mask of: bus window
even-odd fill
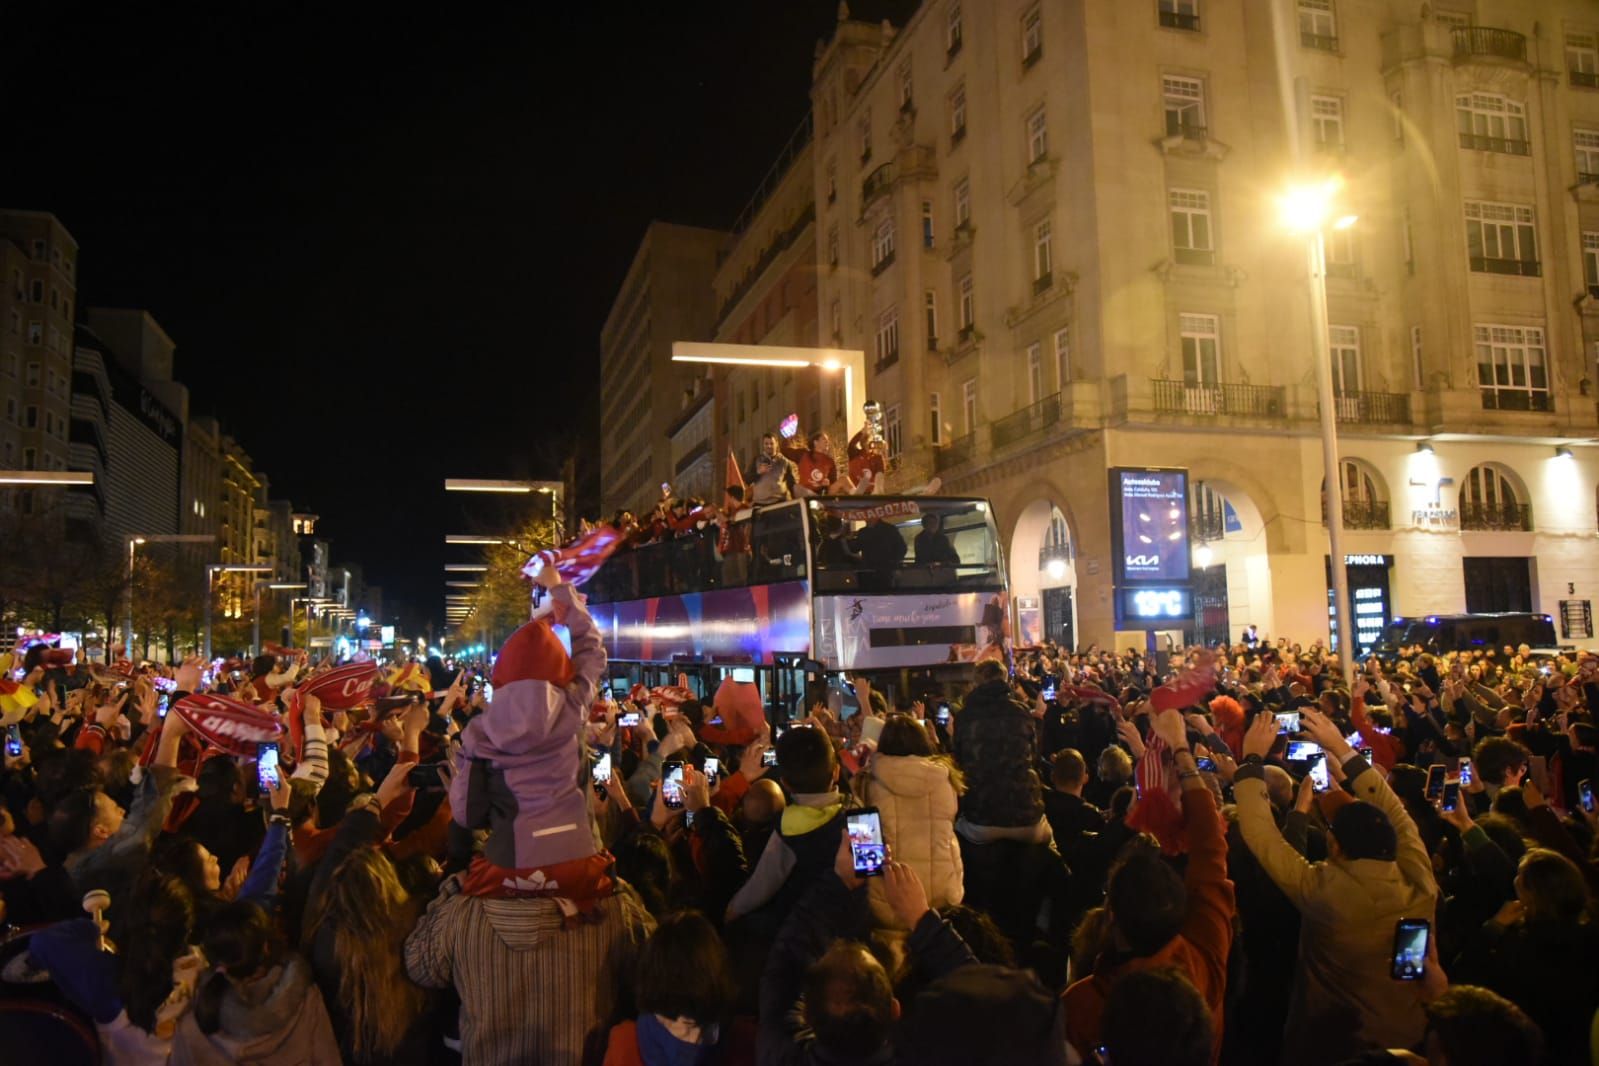
[[[807,566],[802,514],[799,507],[790,505],[766,508],[757,512],[753,519],[752,540],[752,583],[767,584],[802,579],[806,576]]]
[[[996,537],[983,501],[913,497],[899,498],[868,497],[809,500],[818,594],[861,589],[880,593],[948,589],[988,589],[1002,586]]]

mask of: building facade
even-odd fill
[[[670,427],[680,412],[676,399],[693,386],[693,370],[671,362],[671,342],[709,337],[714,312],[710,282],[717,255],[727,238],[723,232],[656,221],[648,227],[602,329],[600,339],[601,448],[601,510],[607,517],[619,509],[649,507],[659,496],[659,484],[672,481],[672,459],[667,445]]]
[[[1599,9],[1571,0],[1416,5],[1380,0],[1277,0],[1246,4],[1180,0],[1070,5],[931,0],[901,28],[842,20],[816,58],[813,85],[818,301],[823,334],[868,353],[868,393],[897,415],[900,485],[938,473],[948,491],[992,497],[1002,526],[1015,598],[1043,634],[1082,645],[1143,638],[1114,630],[1107,472],[1113,466],[1185,466],[1191,473],[1199,636],[1235,636],[1245,624],[1305,641],[1327,633],[1327,557],[1306,245],[1281,227],[1274,199],[1291,180],[1340,174],[1355,226],[1328,234],[1326,279],[1349,554],[1361,587],[1382,586],[1386,614],[1525,608],[1575,618],[1599,595],[1595,374],[1599,348]],[[1562,633],[1571,643],[1593,644],[1580,623]]]
[[[77,241],[52,214],[32,211],[0,210],[0,469],[68,470],[69,464],[74,310],[76,303]],[[0,506],[34,513],[36,493],[23,491],[0,493]]]

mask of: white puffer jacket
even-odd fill
[[[926,889],[930,905],[936,908],[963,901],[963,868],[954,826],[959,798],[948,765],[920,756],[888,756],[874,755],[871,772],[856,779],[856,794],[863,803],[879,808],[886,841],[894,859],[912,866]],[[880,879],[871,879],[869,897],[875,925],[885,928],[904,928],[889,908]]]

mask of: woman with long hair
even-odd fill
[[[202,948],[212,968],[199,986],[192,1009],[179,1023],[172,1043],[171,1066],[220,1066],[248,1061],[253,1066],[340,1066],[340,1056],[329,1018],[309,967],[301,957],[281,950],[269,913],[252,902],[235,902],[226,905],[211,917]]]
[[[389,857],[377,846],[386,834],[380,819],[384,801],[381,794],[357,802],[341,820],[328,850],[315,867],[302,926],[301,948],[309,957],[347,1062],[422,1063],[427,1059],[426,994],[409,980],[404,966],[403,945],[419,914]]]
[[[377,847],[357,847],[340,860],[320,893],[314,896],[306,926],[313,969],[347,1063],[426,1063],[428,1042],[423,1024],[428,995],[406,976],[402,948],[418,914],[389,857]]]
[[[965,784],[951,757],[939,754],[922,723],[910,715],[895,713],[886,718],[870,766],[853,779],[854,794],[864,805],[878,807],[885,839],[893,851],[893,859],[913,867],[926,888],[931,906],[938,907],[960,903],[964,897],[962,858],[954,827],[960,793]],[[874,921],[882,928],[898,928],[901,924],[883,894],[880,879],[874,879],[868,890]]]

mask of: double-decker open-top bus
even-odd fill
[[[807,683],[835,673],[866,674],[887,694],[932,692],[966,680],[977,660],[1008,657],[1009,609],[1005,568],[990,504],[982,498],[913,496],[822,496],[759,508],[749,520],[749,553],[718,554],[716,527],[618,552],[605,563],[584,589],[612,662],[611,675],[617,686],[675,684],[682,673],[707,701],[725,676],[758,683],[771,717],[779,722],[796,709]]]

